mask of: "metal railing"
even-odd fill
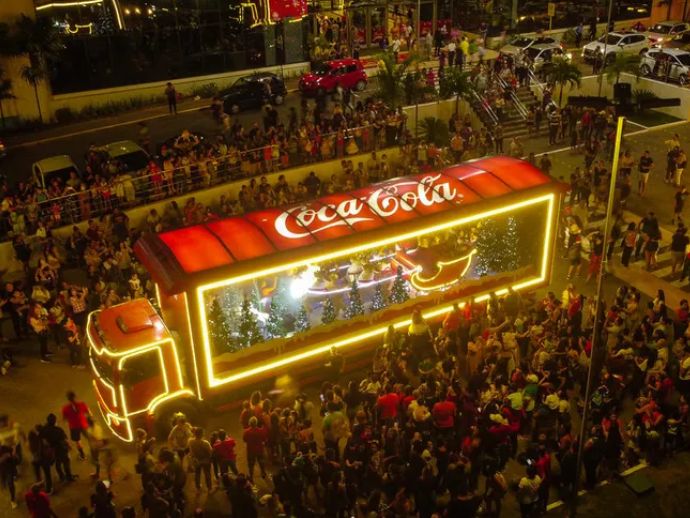
[[[543,102],[545,92],[544,87],[544,83],[539,80],[536,76],[531,68],[528,68],[528,73],[529,81],[530,85],[534,84],[537,88],[541,97],[541,101]],[[554,100],[552,98],[549,104],[555,106],[553,107],[558,107]]]
[[[482,109],[487,115],[491,121],[493,125],[499,124],[499,119],[497,115],[491,107],[489,103],[485,97],[481,95],[474,89],[472,89],[472,96]]]
[[[311,137],[294,136],[295,142],[287,147],[273,144],[221,155],[217,153],[207,159],[168,170],[161,167],[156,171],[121,172],[101,184],[88,186],[82,190],[47,199],[38,203],[37,219],[48,223],[53,227],[76,223],[108,214],[115,208],[126,209],[202,190],[236,180],[258,180],[263,175],[279,172],[291,168],[339,158],[345,159],[353,155],[390,147],[396,144],[386,130],[386,124],[383,119],[378,123],[346,128],[340,131],[321,135],[316,141]],[[20,230],[21,224],[7,217],[2,222],[2,238],[6,238],[7,231]],[[34,211],[26,204],[17,208],[28,218],[29,214]],[[331,142],[325,149],[318,144],[327,139]],[[356,151],[348,144],[352,139],[356,145]]]
[[[523,120],[527,119],[528,110],[524,105],[510,85],[502,78],[499,73],[494,74],[494,75],[500,88],[504,93],[509,91],[510,98],[517,113]]]

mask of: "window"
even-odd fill
[[[165,367],[162,363],[162,356],[161,349],[155,348],[126,359],[123,364],[121,371],[121,384],[125,390],[124,403],[129,414],[143,411],[147,408],[151,401],[166,393],[165,372]]]
[[[347,65],[346,69],[348,73],[356,72],[357,70],[357,64]]]
[[[676,56],[677,60],[683,65],[686,66],[690,66],[690,54],[685,53],[687,54],[681,54]]]
[[[642,35],[635,35],[630,37],[633,43],[638,43],[642,42],[646,40],[646,37]]]
[[[159,349],[153,349],[144,353],[131,357],[125,361],[122,371],[122,377],[123,385],[131,387],[139,383],[149,380],[154,377],[161,376],[163,369],[163,365],[161,365]]]

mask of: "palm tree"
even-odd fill
[[[422,134],[425,140],[430,143],[434,143],[438,147],[442,147],[448,145],[449,139],[449,129],[447,124],[443,121],[434,117],[425,117],[420,123]]]
[[[4,74],[4,70],[0,67],[0,119],[3,129],[5,126],[5,120],[4,111],[2,106],[2,102],[6,100],[11,100],[17,98],[12,92],[12,83],[11,79],[7,78],[3,78]]]
[[[470,78],[470,73],[464,71],[459,67],[450,67],[443,76],[440,81],[440,96],[443,98],[448,98],[454,94],[456,97],[456,114],[458,110],[460,99],[470,100],[474,87]]]
[[[559,99],[559,107],[562,103],[563,88],[566,84],[572,87],[578,86],[579,87],[581,83],[582,73],[576,65],[566,59],[560,58],[556,58],[552,61],[544,64],[544,72],[546,77],[549,82],[560,86]]]
[[[64,46],[59,34],[49,18],[34,19],[21,14],[15,25],[10,52],[15,55],[27,54],[30,64],[24,66],[21,71],[22,78],[33,87],[40,119],[43,120],[38,91],[38,85],[49,78],[49,63],[58,59]]]
[[[413,73],[412,67],[419,61],[419,57],[411,53],[399,64],[395,62],[395,58],[392,51],[388,51],[381,55],[378,64],[377,83],[378,81],[377,96],[385,100],[388,105],[394,108],[403,106],[408,96],[415,97],[416,94],[411,91],[409,84],[407,90],[405,84],[405,78],[411,73]]]
[[[620,52],[613,55],[615,56],[605,67],[607,81],[610,83],[615,81],[615,85],[619,83],[621,74],[626,73],[632,74],[637,78],[639,78],[639,73],[641,56],[637,54],[629,54]]]

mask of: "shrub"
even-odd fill
[[[196,97],[197,96],[203,98],[212,98],[218,93],[219,89],[217,85],[213,82],[211,83],[205,84],[192,89],[192,96]]]

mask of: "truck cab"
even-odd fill
[[[129,302],[93,312],[89,315],[86,331],[89,346],[89,356],[98,406],[105,422],[114,434],[124,441],[131,442],[134,438],[133,432],[137,427],[152,428],[154,421],[154,414],[159,417],[164,414],[159,407],[187,398],[195,398],[194,392],[186,386],[175,339],[148,299],[138,299]]]

